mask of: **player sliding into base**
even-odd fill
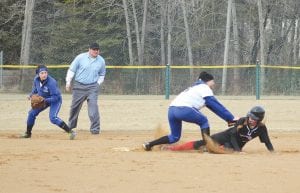
[[[205,106],[217,115],[224,120],[230,124],[235,120],[234,116],[215,98],[212,90],[215,84],[214,77],[210,74],[206,72],[201,72],[197,81],[190,87],[182,92],[174,99],[170,105],[168,112],[169,126],[170,124],[171,134],[149,142],[144,143],[143,146],[144,150],[149,151],[156,145],[167,144],[171,144],[176,142],[180,139],[182,130],[182,121],[198,124],[201,129],[202,136],[205,134],[209,135],[210,131],[209,123],[207,117],[199,110]]]
[[[222,132],[211,135],[211,138],[222,148],[233,151],[240,152],[246,143],[255,138],[258,137],[262,143],[265,143],[265,145],[270,152],[275,151],[271,142],[268,134],[266,125],[262,121],[265,115],[265,110],[260,106],[255,106],[248,112],[246,117],[243,117],[238,120],[235,125]],[[168,146],[164,146],[162,150],[182,151],[185,150],[199,150],[205,148],[205,140],[199,140],[197,141],[191,141],[180,145]]]

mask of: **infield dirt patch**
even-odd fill
[[[33,130],[32,139],[18,139],[19,135],[24,132],[29,103],[26,99],[26,95],[14,94],[0,94],[0,107],[1,111],[0,124],[0,193],[96,193],[100,192],[119,193],[141,193],[166,192],[179,193],[205,192],[256,193],[260,192],[273,193],[300,192],[300,179],[300,120],[300,100],[293,99],[287,100],[270,99],[257,101],[252,98],[243,98],[237,99],[225,97],[219,100],[237,116],[244,116],[251,107],[258,104],[263,105],[267,112],[267,124],[271,140],[277,153],[269,153],[264,145],[256,139],[248,143],[244,149],[244,153],[224,155],[220,154],[200,153],[195,151],[187,152],[177,152],[161,151],[157,147],[151,152],[146,152],[141,149],[141,144],[156,137],[155,128],[159,124],[167,125],[167,109],[170,101],[164,100],[162,96],[101,96],[99,101],[101,115],[102,133],[98,136],[93,136],[88,132],[89,122],[85,105],[81,111],[76,140],[70,141],[67,134],[51,124],[48,117],[48,111],[41,113]],[[199,129],[191,124],[184,124],[182,142],[201,138]],[[203,110],[208,116],[212,129],[212,133],[226,129],[226,123],[207,110]],[[64,95],[63,105],[59,116],[67,122],[71,99],[70,95]]]

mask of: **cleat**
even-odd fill
[[[149,143],[150,142],[145,142],[142,146],[145,151],[151,151],[151,147]]]
[[[23,134],[19,137],[22,138],[31,138],[31,134],[28,134],[27,132]]]
[[[71,130],[69,134],[69,138],[70,140],[74,140],[76,136],[77,135],[75,131]]]
[[[100,130],[92,130],[90,131],[92,135],[96,135],[100,134]]]

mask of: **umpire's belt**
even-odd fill
[[[97,83],[97,82],[86,84],[76,81],[75,82],[75,83],[80,85],[87,86],[92,85],[96,83]]]

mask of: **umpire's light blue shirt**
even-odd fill
[[[83,84],[89,84],[96,83],[98,80],[100,76],[105,76],[106,71],[105,66],[105,62],[104,58],[99,55],[95,58],[91,57],[88,52],[80,54],[73,60],[73,61],[70,66],[70,70],[75,73],[75,81],[79,82]]]

